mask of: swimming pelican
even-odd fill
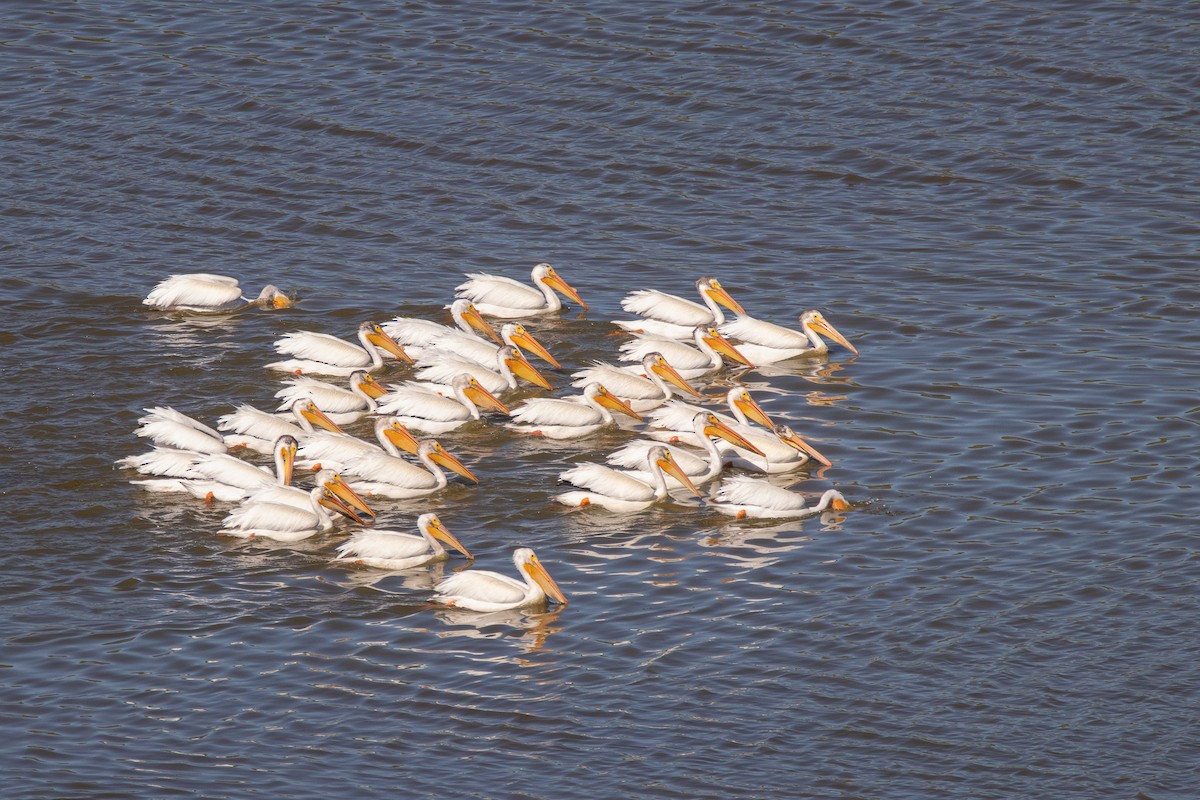
[[[419,363],[421,367],[415,375],[418,380],[447,385],[457,376],[464,373],[472,376],[489,392],[496,393],[518,388],[518,377],[545,389],[552,389],[551,383],[529,362],[518,348],[506,344],[493,354],[495,369],[468,358],[461,357],[452,351],[426,349]]]
[[[850,510],[851,506],[838,490],[830,489],[825,491],[816,506],[807,506],[805,498],[797,493],[772,484],[768,480],[739,475],[726,478],[720,485],[709,506],[720,512],[739,518],[801,518],[823,513],[827,511],[842,512]]]
[[[323,469],[316,474],[315,486],[323,487],[343,504],[333,509],[348,516],[346,508],[360,512],[374,519],[377,515],[335,470]],[[244,503],[276,503],[304,510],[310,510],[310,489],[293,486],[269,486],[256,490],[245,498]]]
[[[496,362],[498,349],[504,345],[510,345],[527,351],[557,368],[562,366],[537,339],[521,323],[507,323],[502,326],[500,335],[501,339],[500,344],[494,344],[474,335],[470,335],[457,331],[451,331],[432,340],[429,346],[435,350],[450,351],[462,357],[476,361],[486,366]]]
[[[671,398],[675,387],[698,398],[704,398],[667,361],[660,353],[654,352],[643,357],[640,370],[633,366],[622,367],[595,361],[592,366],[571,374],[574,379],[572,386],[585,387],[590,383],[597,382],[607,387],[613,394],[627,402],[634,411],[641,412],[655,408]]]
[[[271,413],[265,412],[246,404],[237,406],[234,412],[218,417],[218,429],[231,432],[223,438],[223,443],[231,448],[244,447],[256,452],[270,453],[275,441],[282,435],[290,435],[303,442],[308,434],[312,433],[315,425],[334,433],[345,433],[321,411],[311,399],[302,397],[293,401],[291,408],[294,424]]]
[[[370,496],[379,496],[394,499],[406,499],[428,495],[447,487],[448,481],[442,467],[447,468],[467,479],[478,484],[478,478],[454,456],[445,450],[435,439],[425,439],[420,441],[417,454],[421,467],[401,458],[381,453],[364,453],[348,460],[343,472],[356,492]]]
[[[381,349],[400,361],[412,364],[413,360],[395,340],[385,333],[379,324],[368,321],[360,325],[357,334],[360,345],[326,334],[307,331],[298,331],[287,334],[273,344],[278,353],[298,357],[267,364],[265,368],[298,373],[311,372],[328,375],[347,376],[359,369],[378,370],[383,364]]]
[[[302,509],[275,502],[254,502],[246,503],[233,510],[223,521],[221,533],[241,538],[264,537],[286,542],[299,541],[334,527],[333,519],[326,508],[336,508],[362,524],[361,518],[335,496],[329,493],[324,486],[316,486],[309,494],[309,509]]]
[[[712,326],[698,326],[693,333],[694,347],[684,342],[653,335],[638,335],[634,340],[621,344],[621,361],[641,361],[647,353],[659,352],[684,378],[697,378],[719,370],[724,366],[722,355],[749,368],[755,365]]]
[[[324,431],[315,432],[305,438],[298,451],[298,465],[304,468],[315,469],[329,468],[342,471],[347,460],[363,453],[380,452],[399,457],[402,450],[416,455],[419,446],[417,440],[396,416],[376,418],[373,429],[377,444],[348,434],[336,434]]]
[[[386,389],[382,386],[365,370],[355,370],[348,378],[349,389],[302,375],[287,380],[284,387],[274,394],[283,401],[276,411],[288,410],[297,399],[308,398],[336,424],[346,424],[354,422],[366,415],[374,412],[377,407],[377,398],[386,393]]]
[[[800,332],[744,315],[735,320],[720,326],[720,333],[738,341],[737,348],[755,364],[768,364],[796,357],[822,355],[828,352],[828,346],[821,336],[827,336],[857,354],[857,349],[816,310],[807,310],[799,317]]]
[[[196,459],[192,466],[195,479],[182,481],[182,489],[195,497],[209,501],[234,501],[241,500],[258,490],[273,486],[290,486],[297,448],[297,440],[288,434],[277,439],[274,448],[274,471],[269,470],[225,453],[204,455]]]
[[[384,330],[406,349],[413,358],[419,357],[425,348],[438,338],[457,333],[481,341],[476,332],[483,334],[499,344],[503,342],[492,326],[481,316],[477,308],[468,299],[457,299],[449,307],[454,326],[415,317],[397,317],[382,324]]]
[[[703,455],[681,448],[668,448],[681,470],[691,478],[694,484],[700,485],[713,479],[722,471],[724,464],[722,454],[713,441],[713,437],[718,437],[737,447],[761,454],[753,444],[711,412],[702,411],[695,416],[692,426],[695,438],[700,442],[704,451]],[[654,479],[645,469],[650,449],[662,446],[660,442],[649,439],[637,439],[608,455],[607,462],[616,466],[634,468],[625,473],[648,483]]]
[[[563,306],[556,291],[577,303],[586,311],[588,307],[576,290],[563,280],[548,263],[538,263],[531,272],[533,288],[507,277],[478,273],[467,274],[469,280],[456,287],[456,296],[472,300],[481,314],[503,318],[519,318],[558,311]]]
[[[509,409],[468,374],[459,374],[451,381],[448,393],[437,385],[409,381],[402,384],[389,386],[389,393],[380,399],[379,413],[394,415],[407,427],[426,433],[440,434],[481,418],[481,407],[508,415]]]
[[[274,285],[266,285],[254,301],[243,296],[237,280],[229,277],[204,273],[173,275],[159,283],[142,302],[147,306],[161,310],[178,310],[215,313],[230,311],[245,307],[258,306],[269,309],[287,308],[293,305],[293,301]]]
[[[628,404],[611,393],[599,383],[590,383],[585,387],[582,395],[563,398],[531,398],[512,410],[511,416],[516,423],[504,423],[507,428],[553,439],[571,439],[586,436],[604,427],[616,423],[611,411],[617,411],[642,422],[642,417],[630,408]]]
[[[673,399],[646,414],[653,428],[646,433],[652,438],[661,442],[685,444],[694,447],[702,446],[701,438],[696,435],[693,426],[696,415],[706,411],[703,407],[686,403],[677,399]],[[731,415],[718,414],[718,419],[744,435],[753,435],[771,431],[775,424],[744,387],[734,386],[726,394],[726,402]],[[750,423],[756,423],[763,428],[757,428]]]
[[[648,483],[629,474],[600,464],[588,463],[578,465],[560,475],[558,480],[578,486],[580,490],[557,495],[554,500],[564,505],[583,507],[594,505],[618,512],[632,512],[644,509],[668,497],[668,489],[665,476],[670,475],[698,496],[702,495],[688,476],[681,470],[670,451],[664,446],[658,445],[650,448],[647,454],[647,461],[653,484]]]
[[[426,513],[417,518],[417,526],[421,535],[417,536],[392,530],[374,529],[358,532],[338,548],[334,562],[348,562],[381,569],[394,570],[410,569],[434,561],[445,560],[450,556],[442,545],[443,541],[460,552],[469,559],[474,558],[457,537],[444,526],[436,514]]]
[[[706,276],[696,280],[696,288],[704,304],[699,304],[681,297],[654,290],[638,290],[627,295],[621,302],[622,308],[627,312],[639,315],[640,319],[625,321],[614,320],[613,323],[624,330],[683,340],[690,339],[696,326],[720,326],[725,320],[721,305],[740,314],[744,313],[742,306],[733,299],[714,277]]]
[[[198,453],[226,453],[229,447],[220,433],[212,428],[170,407],[151,407],[144,409],[148,414],[138,419],[140,425],[134,432],[137,436],[150,439],[154,444],[178,450],[186,450]]]
[[[543,605],[548,597],[565,606],[568,600],[530,548],[519,548],[513,552],[513,561],[523,582],[496,572],[481,570],[468,570],[449,576],[436,586],[433,601],[454,607],[484,612],[498,611]]]

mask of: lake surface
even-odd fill
[[[35,2],[5,3],[0,57],[0,359],[5,562],[0,574],[0,757],[7,798],[457,796],[471,797],[1194,798],[1200,681],[1196,464],[1200,388],[1197,22],[1188,3],[840,3],[615,3]],[[616,357],[621,297],[639,287],[691,295],[696,277],[715,274],[752,315],[789,325],[816,306],[859,348],[738,376],[771,414],[791,423],[834,462],[793,476],[805,494],[836,486],[858,507],[833,521],[734,522],[689,499],[633,516],[563,510],[549,501],[565,466],[605,455],[633,435],[627,429],[575,444],[532,441],[487,424],[439,437],[481,477],[420,502],[379,503],[380,525],[410,531],[417,512],[434,509],[476,554],[474,567],[510,572],[513,547],[533,546],[572,602],[549,612],[482,616],[428,606],[432,582],[464,562],[397,575],[328,564],[338,533],[288,546],[216,536],[228,507],[139,492],[112,461],[146,448],[132,433],[143,406],[171,405],[210,424],[240,402],[270,409],[280,377],[263,369],[280,334],[300,328],[350,336],[359,322],[401,314],[440,318],[466,271],[525,277],[535,262],[550,261],[590,303],[531,325],[564,365],[546,373],[564,395],[572,368]],[[147,312],[139,301],[166,274],[197,271],[235,275],[251,293],[270,281],[300,295],[296,309],[201,318]]]

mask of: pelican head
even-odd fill
[[[647,375],[653,372],[665,381],[698,398],[703,398],[702,394],[689,384],[675,368],[670,365],[662,354],[658,352],[647,353],[642,362]]]
[[[576,290],[560,277],[549,263],[543,263],[536,264],[531,274],[534,283],[543,283],[577,303],[586,311],[590,308],[582,299]]]
[[[456,376],[452,383],[453,387],[478,408],[489,409],[505,414],[510,414],[509,409],[473,377],[465,373]]]
[[[818,310],[810,309],[800,316],[801,327],[808,328],[821,335],[827,336],[857,355],[857,349],[830,323],[824,317]]]
[[[435,439],[425,439],[420,442],[418,454],[427,457],[435,463],[450,470],[463,477],[476,483],[479,482],[472,472],[455,457],[443,448]]]
[[[724,288],[715,277],[707,276],[697,281],[697,290],[706,295],[716,302],[735,312],[740,314],[744,313],[744,309]]]
[[[564,606],[568,603],[567,599],[540,561],[532,549],[528,548],[518,548],[513,555],[514,564],[520,573],[535,584],[550,598]]]
[[[317,477],[318,485],[323,486],[328,496],[336,499],[338,503],[328,506],[350,517],[361,524],[367,524],[353,512],[356,510],[368,516],[373,520],[377,515],[340,475],[330,470],[323,470]]]
[[[758,455],[765,456],[763,451],[723,422],[714,414],[710,412],[702,412],[697,415],[702,432],[706,436],[716,436],[726,440],[737,447],[748,450]]]
[[[845,512],[851,510],[851,505],[838,490],[832,489],[828,489],[821,497],[817,507],[824,508],[837,512]]]
[[[419,449],[419,442],[397,416],[393,416],[381,421],[376,425],[382,425],[382,435],[400,449],[413,454],[417,454]]]
[[[740,351],[713,326],[702,327],[698,330],[697,335],[710,347],[717,352],[737,362],[750,367],[755,366]]]
[[[650,461],[654,466],[673,477],[699,497],[703,496],[687,475],[679,466],[670,451],[665,447],[657,446],[651,448],[648,456]]]
[[[386,352],[399,360],[410,364],[415,363],[398,342],[385,332],[379,323],[368,321],[362,323],[359,328],[359,334],[373,345]]]
[[[387,389],[380,384],[365,370],[356,370],[349,376],[349,383],[352,387],[356,387],[364,394],[374,400],[387,393]]]
[[[556,368],[560,368],[560,364],[546,349],[521,323],[509,323],[502,328],[502,334],[506,341],[520,348],[527,350]]]
[[[514,374],[536,385],[549,390],[553,388],[547,380],[526,358],[519,348],[510,345],[506,345],[499,350],[499,356]]]
[[[768,429],[774,430],[775,424],[745,388],[735,388],[730,391],[729,400],[730,404],[738,409],[749,419]]]
[[[826,466],[832,466],[831,461],[806,442],[788,426],[784,425],[776,425],[773,429],[776,435],[780,440],[822,464]]]
[[[638,421],[643,421],[643,417],[635,411],[628,403],[614,395],[601,384],[597,383],[589,385],[585,394],[594,398],[597,403],[611,410],[619,412],[631,417]]]
[[[280,309],[290,307],[294,305],[294,300],[273,284],[267,284],[262,290],[256,299],[251,302],[255,305],[270,309]]]
[[[295,437],[285,434],[277,439],[274,446],[274,450],[280,485],[289,487],[293,476],[294,464],[298,446],[298,442]]]
[[[459,298],[452,303],[450,307],[452,316],[463,321],[472,328],[494,340],[498,344],[503,344],[502,340],[491,325],[484,319],[473,303],[468,300]]]
[[[293,414],[301,418],[313,426],[317,426],[334,433],[345,433],[342,429],[333,422],[324,412],[319,409],[311,398],[298,398],[292,405]]]
[[[469,559],[473,559],[472,555],[459,540],[459,539],[444,526],[436,514],[432,513],[425,513],[418,518],[417,523],[419,529],[422,533],[447,544],[460,552]]]

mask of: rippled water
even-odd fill
[[[0,279],[4,505],[0,687],[6,797],[268,797],[449,791],[477,797],[1191,797],[1194,792],[1196,617],[1197,241],[1197,60],[1188,5],[1167,3],[1021,4],[500,4],[8,2],[0,58]],[[817,305],[860,349],[741,376],[771,414],[795,423],[835,464],[796,478],[806,493],[837,486],[860,507],[836,522],[734,523],[688,501],[632,517],[563,511],[547,502],[563,464],[600,456],[629,437],[617,431],[583,445],[528,441],[485,425],[441,438],[481,476],[428,502],[386,504],[383,522],[400,529],[433,507],[489,569],[507,570],[514,545],[534,546],[572,602],[548,613],[481,616],[427,606],[438,570],[389,575],[328,565],[336,535],[285,546],[215,536],[226,510],[137,492],[111,462],[144,447],[131,433],[143,406],[167,403],[209,422],[241,402],[267,407],[279,380],[262,369],[279,334],[300,327],[348,336],[361,319],[439,314],[468,270],[522,276],[536,261],[551,261],[592,305],[534,325],[565,368],[616,355],[620,297],[636,287],[687,293],[697,275],[714,273],[754,315],[784,323]],[[139,301],[162,276],[183,270],[231,273],[255,291],[269,280],[301,294],[296,310],[200,319],[146,313]]]

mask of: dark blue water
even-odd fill
[[[1197,259],[1198,64],[1190,6],[1170,3],[1020,4],[503,4],[12,2],[0,14],[0,344],[3,499],[0,642],[5,797],[256,797],[454,793],[472,797],[1185,798],[1194,796],[1197,678],[1196,434],[1200,396]],[[350,336],[362,319],[440,315],[466,271],[525,276],[536,261],[552,262],[592,306],[532,323],[565,368],[547,373],[563,395],[571,369],[616,355],[620,297],[638,287],[688,294],[697,276],[714,273],[753,315],[785,324],[816,306],[859,348],[740,376],[770,414],[795,425],[835,464],[793,476],[806,494],[839,487],[858,508],[834,521],[736,522],[686,500],[631,517],[567,511],[550,503],[559,471],[620,447],[628,430],[575,444],[531,441],[486,424],[441,437],[481,478],[422,501],[382,504],[382,525],[409,530],[416,513],[435,509],[476,555],[475,568],[509,571],[513,547],[533,546],[572,602],[563,609],[484,616],[429,607],[432,583],[462,562],[396,575],[329,565],[340,534],[285,545],[216,536],[228,508],[139,492],[111,462],[145,447],[132,433],[143,406],[169,404],[210,423],[240,402],[269,408],[280,377],[263,370],[278,335],[300,328]],[[164,275],[192,270],[236,275],[252,292],[272,281],[300,295],[296,310],[199,319],[147,313],[139,301]]]

